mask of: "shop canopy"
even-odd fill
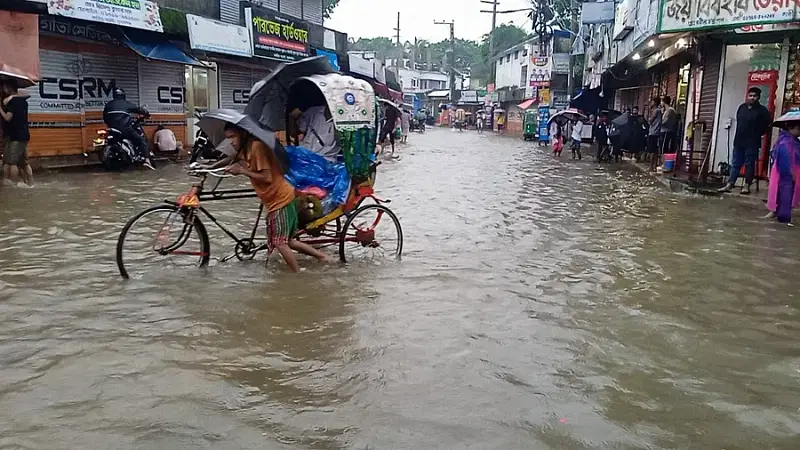
[[[448,90],[441,90],[437,91],[433,91],[427,94],[428,97],[431,98],[441,99],[445,99],[449,98],[450,91]]]
[[[122,38],[122,42],[132,50],[144,58],[180,64],[189,65],[204,66],[201,62],[185,53],[176,46],[170,42],[151,37],[144,33],[131,30],[121,30]]]
[[[535,102],[536,104],[536,99],[529,99],[518,105],[517,105],[519,109],[525,110],[529,109]]]

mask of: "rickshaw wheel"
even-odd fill
[[[339,251],[341,261],[346,263],[361,260],[377,261],[391,259],[400,260],[403,246],[403,237],[401,225],[395,214],[385,206],[377,204],[370,204],[359,208],[348,218],[340,234],[340,247]]]

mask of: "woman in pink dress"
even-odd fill
[[[765,218],[777,218],[778,222],[792,226],[791,212],[800,202],[800,149],[800,111],[791,111],[775,121],[774,125],[781,128],[780,134],[771,152],[772,167],[769,179],[769,188],[767,206],[769,212]]]

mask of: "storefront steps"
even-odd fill
[[[680,176],[675,176],[671,173],[666,174],[649,172],[649,164],[645,163],[639,163],[632,159],[623,159],[623,162],[632,166],[642,172],[651,176],[672,192],[680,192],[711,197],[718,197],[728,199],[735,201],[757,205],[763,205],[766,201],[768,193],[768,182],[765,180],[761,180],[757,187],[755,182],[750,195],[743,195],[739,194],[742,182],[741,179],[737,184],[732,193],[723,194],[718,192],[718,189],[724,185],[719,183],[715,184],[706,184],[690,181]]]

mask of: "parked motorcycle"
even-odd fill
[[[125,170],[133,166],[136,158],[136,148],[133,143],[123,137],[121,131],[114,128],[109,128],[97,132],[98,137],[94,141],[94,150],[97,154],[101,163],[106,170],[113,171],[118,171]],[[146,115],[140,115],[134,118],[133,125],[134,130],[146,138],[143,127],[143,123],[150,113]],[[152,162],[154,159],[154,155],[151,150],[150,156]]]

